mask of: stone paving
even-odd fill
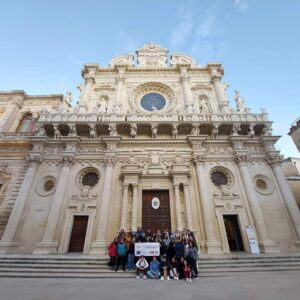
[[[161,299],[200,300],[261,300],[300,300],[300,272],[291,272],[277,273],[264,273],[226,277],[219,277],[203,278],[195,280],[191,283],[187,283],[183,281],[163,281],[127,279],[55,279],[51,278],[47,279],[35,278],[37,279],[21,278],[17,279],[11,278],[0,278],[0,300],[97,300],[139,299],[146,300]]]

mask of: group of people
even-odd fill
[[[189,230],[185,230],[173,233],[167,229],[163,231],[158,230],[152,233],[149,229],[144,232],[140,226],[136,232],[126,232],[122,229],[108,247],[108,253],[110,257],[109,265],[113,271],[118,271],[121,266],[124,271],[136,271],[136,278],[168,280],[174,279],[175,280],[183,279],[187,282],[192,282],[192,279],[198,277],[197,261],[198,257],[198,248],[194,234]],[[159,243],[160,252],[160,256],[135,256],[135,243],[146,243],[152,242]]]

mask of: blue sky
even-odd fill
[[[17,1],[1,1],[0,36],[0,90],[24,90],[29,94],[49,94],[66,93],[69,89],[76,98],[78,95],[77,86],[82,81],[80,71],[84,63],[98,63],[105,67],[113,56],[133,51],[149,42],[156,42],[173,53],[185,53],[194,57],[199,64],[218,61],[224,64],[225,72],[224,81],[229,84],[228,92],[231,105],[234,105],[233,97],[235,89],[239,89],[248,107],[257,113],[262,106],[267,109],[270,119],[274,121],[273,134],[282,136],[277,146],[285,156],[300,156],[288,133],[291,124],[300,114],[300,33],[300,0],[219,0],[214,1],[186,0],[116,0],[104,1],[88,0],[82,1],[72,0],[29,0]]]

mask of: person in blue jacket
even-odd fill
[[[148,269],[147,275],[149,279],[159,279],[161,275],[160,270],[160,264],[156,257],[154,255],[152,262],[151,260],[149,271]]]

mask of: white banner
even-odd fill
[[[260,254],[259,248],[255,233],[254,228],[251,226],[246,226],[246,230],[250,247],[251,249],[251,253],[256,254]]]
[[[160,254],[160,244],[158,243],[135,243],[135,256],[139,256],[143,255],[144,256],[159,256]]]

